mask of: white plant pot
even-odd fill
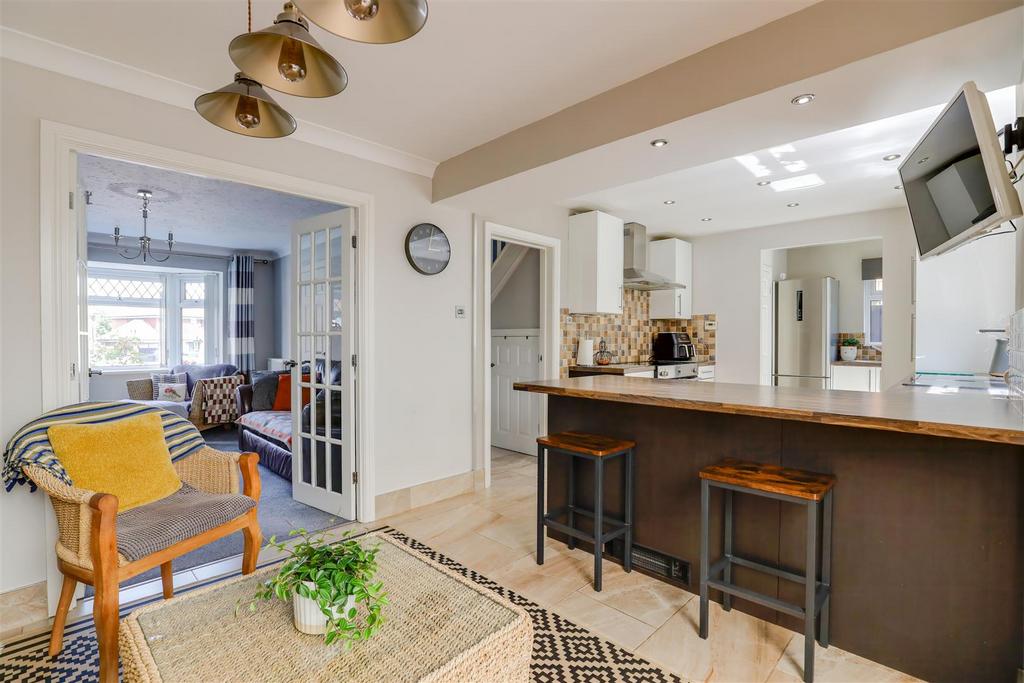
[[[852,361],[856,360],[858,353],[858,347],[854,346],[841,346],[840,349],[841,359],[844,361]]]
[[[327,620],[316,601],[300,595],[296,592],[293,596],[293,611],[295,628],[302,633],[314,635],[322,635],[326,633],[327,627]],[[350,595],[342,608],[335,607],[332,611],[335,618],[346,614],[355,604],[355,597]],[[304,582],[308,587],[313,587],[312,582]]]

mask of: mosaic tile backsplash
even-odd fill
[[[858,349],[857,360],[882,362],[882,350],[879,348],[865,345],[865,334],[862,332],[839,332],[837,336],[839,341],[852,337],[856,339],[861,343]]]
[[[561,311],[561,333],[560,360],[561,376],[567,376],[569,366],[575,365],[577,345],[580,338],[595,340],[595,354],[601,341],[606,342],[608,351],[612,354],[612,363],[646,363],[651,356],[651,345],[654,335],[660,332],[687,332],[694,344],[700,362],[715,362],[715,330],[704,331],[705,320],[715,320],[715,314],[694,315],[690,320],[650,320],[649,315],[649,293],[637,290],[625,290],[623,314],[588,315],[572,314],[565,307]]]

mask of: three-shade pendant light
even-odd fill
[[[274,138],[288,136],[297,129],[295,119],[271,98],[262,86],[288,94],[305,97],[327,97],[340,93],[348,84],[347,72],[310,34],[306,15],[323,28],[341,37],[365,43],[393,43],[409,38],[422,28],[427,18],[427,0],[300,0],[301,11],[294,2],[287,2],[272,26],[253,33],[251,25],[252,0],[248,0],[249,14],[248,32],[235,37],[229,45],[229,56],[240,71],[230,85],[196,98],[195,109],[206,120],[229,131],[252,137]]]

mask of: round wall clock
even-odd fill
[[[451,256],[451,247],[448,239],[444,232],[434,224],[422,223],[413,227],[407,235],[405,242],[405,248],[407,259],[414,269],[423,275],[435,275],[443,271],[449,263]]]

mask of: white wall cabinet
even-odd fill
[[[692,245],[683,240],[673,238],[651,242],[648,246],[648,269],[674,282],[685,285],[683,289],[652,291],[650,298],[650,319],[689,319],[692,315]]]
[[[837,390],[861,391],[866,392],[881,392],[880,377],[881,368],[876,366],[862,366],[832,365],[832,373],[831,388]]]
[[[621,315],[623,308],[623,266],[624,226],[623,220],[602,212],[594,211],[569,217],[568,254],[568,307],[571,313],[588,314],[608,313]]]

